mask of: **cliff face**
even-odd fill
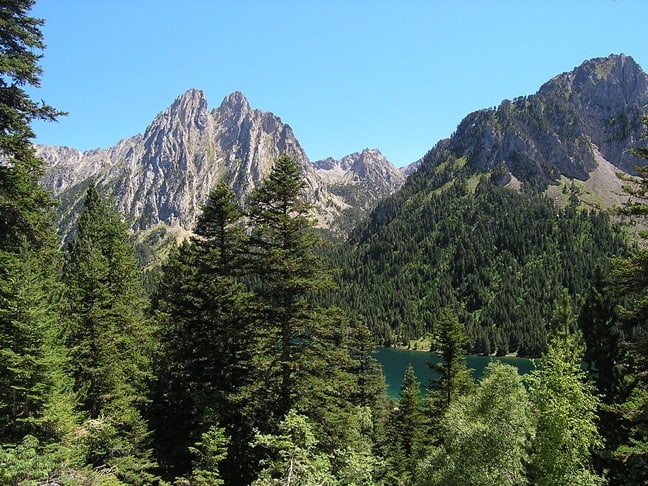
[[[627,172],[641,161],[630,154],[630,150],[640,144],[643,133],[642,116],[648,112],[648,77],[630,57],[621,54],[587,61],[571,72],[558,75],[543,85],[535,95],[503,101],[497,109],[481,110],[470,114],[461,122],[452,138],[439,143],[426,157],[426,164],[441,164],[448,154],[466,158],[468,164],[480,173],[500,166],[520,181],[542,188],[564,176],[585,181],[597,167],[598,156]]]
[[[71,230],[88,181],[94,178],[100,191],[112,197],[118,208],[135,230],[143,230],[160,223],[192,228],[203,202],[216,181],[222,178],[230,184],[241,201],[269,174],[273,161],[283,154],[288,154],[302,166],[307,186],[304,193],[316,208],[316,217],[320,226],[337,231],[344,212],[356,204],[341,192],[331,190],[331,186],[356,185],[373,189],[366,194],[360,213],[371,207],[379,197],[398,188],[403,180],[400,172],[381,156],[370,157],[378,151],[368,151],[354,176],[332,181],[326,178],[326,170],[311,164],[289,126],[272,113],[252,109],[242,93],[236,92],[225,97],[220,106],[210,112],[203,92],[189,89],[166,110],[156,117],[143,134],[126,139],[109,149],[82,152],[66,147],[38,146],[38,154],[48,162],[49,168],[42,183],[61,199],[61,230],[65,235]],[[378,165],[375,171],[368,167],[373,161]],[[388,177],[382,181],[379,173]]]

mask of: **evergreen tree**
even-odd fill
[[[58,353],[53,341],[59,321],[55,309],[50,301],[50,292],[55,289],[40,257],[32,251],[27,250],[18,254],[0,251],[0,375],[0,443],[15,443],[28,433],[44,438],[44,412],[53,391],[53,374],[60,363],[57,359]]]
[[[54,339],[58,318],[55,304],[57,293],[55,277],[60,263],[52,215],[53,202],[50,195],[37,184],[44,170],[44,162],[37,158],[31,140],[34,135],[30,125],[33,120],[54,120],[61,113],[46,104],[33,102],[24,86],[39,87],[41,70],[38,64],[44,46],[41,31],[42,20],[29,16],[32,0],[4,2],[0,6],[0,443],[18,443],[25,434],[37,434],[41,439],[50,433],[44,428],[45,410],[56,385],[58,354]]]
[[[338,484],[333,475],[328,457],[317,450],[318,441],[313,431],[314,427],[308,418],[291,410],[280,423],[278,434],[257,434],[254,444],[257,447],[264,447],[271,451],[273,458],[263,461],[264,467],[254,484],[258,486],[284,485],[305,486],[317,484],[333,485]]]
[[[321,309],[313,303],[315,294],[332,286],[330,276],[316,250],[321,241],[312,229],[314,222],[310,215],[312,208],[303,198],[304,183],[300,166],[290,156],[282,156],[276,162],[270,175],[259,188],[252,193],[248,201],[251,231],[248,247],[248,265],[251,274],[257,281],[255,292],[258,300],[263,329],[259,366],[263,369],[262,382],[268,399],[277,404],[273,408],[280,418],[291,408],[300,407],[299,411],[319,413],[329,408],[328,402],[344,403],[354,391],[350,370],[353,364],[349,355],[349,324],[335,309]],[[330,389],[329,382],[338,382],[337,390]]]
[[[227,447],[230,441],[226,434],[225,429],[214,424],[201,436],[201,441],[196,443],[194,447],[188,448],[194,457],[192,472],[192,484],[199,486],[215,486],[222,485],[224,482],[221,477],[219,469],[219,464],[227,457]]]
[[[357,427],[350,425],[357,422],[357,404],[353,401],[358,395],[358,352],[354,345],[353,332],[346,317],[337,309],[320,307],[316,300],[323,290],[332,288],[333,283],[318,250],[322,243],[313,228],[314,222],[310,215],[312,208],[303,198],[304,182],[300,166],[290,157],[282,156],[276,161],[268,178],[250,196],[248,203],[250,226],[246,252],[246,279],[254,293],[257,321],[257,352],[252,362],[256,372],[256,382],[243,390],[249,410],[245,415],[255,417],[256,425],[262,432],[275,432],[278,424],[291,409],[309,418],[317,428],[318,448],[332,457],[334,470],[338,471],[347,468],[343,457],[335,452],[349,448],[359,457],[366,450],[365,441],[358,440]]]
[[[425,418],[423,412],[420,384],[410,363],[406,370],[400,389],[398,402],[392,413],[390,424],[389,442],[387,446],[391,479],[399,484],[407,483],[413,477],[417,464],[421,457],[425,432]]]
[[[603,480],[592,471],[591,457],[593,449],[602,445],[596,422],[596,412],[599,401],[595,395],[592,384],[588,381],[586,372],[582,369],[583,347],[580,334],[558,329],[551,340],[547,351],[543,356],[537,369],[532,372],[529,379],[530,397],[536,421],[536,433],[532,443],[532,452],[530,460],[530,479],[532,484],[549,486],[559,484],[592,485],[601,484]]]
[[[603,395],[604,405],[601,416],[607,448],[599,453],[611,484],[625,485],[646,483],[648,478],[648,329],[646,325],[648,314],[648,251],[643,249],[628,257],[616,260],[603,288],[590,299],[590,304],[580,318],[588,341],[588,351],[600,369],[597,380]],[[631,178],[625,188],[630,197],[621,212],[644,220],[648,212],[648,171],[645,166],[635,168],[638,177]],[[648,159],[648,147],[637,147],[632,153],[640,158]],[[648,129],[648,117],[644,117],[644,123]]]
[[[437,337],[435,343],[436,350],[443,361],[438,363],[428,362],[428,366],[438,373],[438,377],[429,388],[430,396],[435,415],[443,414],[458,397],[470,390],[472,383],[471,373],[466,364],[466,351],[469,341],[456,315],[452,310],[445,308],[441,310],[436,327]]]
[[[249,253],[249,261],[253,274],[260,279],[258,291],[265,320],[269,347],[266,351],[276,365],[271,366],[268,386],[276,389],[278,416],[284,416],[293,406],[297,398],[296,374],[298,361],[305,348],[315,342],[318,322],[308,297],[330,283],[322,268],[322,261],[312,252],[317,243],[316,234],[308,230],[315,225],[310,215],[312,208],[303,198],[302,191],[305,185],[299,165],[290,156],[282,156],[276,162],[270,175],[257,190],[252,193],[248,203],[252,229]],[[279,346],[274,350],[275,341]]]
[[[51,214],[48,210],[53,206],[51,196],[37,184],[44,170],[44,162],[36,157],[31,141],[34,135],[30,125],[33,120],[54,120],[62,113],[43,103],[33,102],[23,86],[39,87],[41,70],[38,62],[41,57],[39,51],[45,48],[40,29],[43,21],[28,15],[34,0],[4,1],[0,7],[0,128],[0,153],[2,157],[0,164],[0,250],[16,252],[21,250],[25,245],[39,247],[46,243],[51,235]]]
[[[611,466],[613,481],[617,484],[637,484],[648,481],[648,325],[648,277],[648,251],[643,250],[628,258],[617,261],[611,275],[612,289],[623,304],[618,306],[619,319],[608,332],[618,332],[618,362],[622,370],[614,384],[621,393],[616,393],[606,406],[606,412],[610,412],[617,427],[612,431],[613,435],[609,445],[613,448],[612,455],[616,463]]]
[[[95,466],[108,466],[116,469],[120,477],[133,484],[146,483],[151,466],[147,425],[141,414],[147,393],[152,345],[150,324],[145,316],[147,304],[133,249],[129,241],[126,227],[117,214],[99,195],[92,183],[88,188],[84,209],[79,218],[76,237],[70,245],[64,274],[67,287],[68,324],[64,339],[69,349],[71,370],[80,411],[84,414],[85,421],[80,426],[78,447],[85,453],[87,462]]]
[[[240,223],[242,212],[234,202],[234,194],[224,183],[220,183],[210,194],[197,223],[195,236],[172,253],[164,267],[163,276],[154,300],[155,317],[158,324],[161,347],[156,363],[157,385],[151,412],[156,431],[156,447],[163,470],[170,479],[188,473],[191,463],[189,448],[218,421],[230,433],[231,441],[228,458],[220,468],[224,476],[239,476],[243,482],[247,470],[252,470],[248,445],[253,433],[240,398],[240,389],[256,378],[250,370],[253,318],[249,309],[249,296],[234,275],[240,272],[238,264],[242,234]]]

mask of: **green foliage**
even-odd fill
[[[230,456],[223,467],[226,473],[241,476],[254,467],[254,457],[247,453],[253,418],[246,415],[248,395],[240,391],[257,377],[251,372],[251,362],[256,346],[251,331],[256,319],[251,311],[250,296],[236,277],[242,242],[242,233],[240,224],[241,210],[233,202],[233,193],[220,182],[209,197],[196,229],[196,236],[173,251],[163,269],[163,275],[154,299],[154,315],[157,323],[160,346],[155,365],[157,378],[154,391],[154,402],[149,411],[155,430],[156,449],[165,475],[171,478],[188,474],[191,462],[189,448],[201,439],[202,434],[207,433],[217,420],[232,433]]]
[[[304,185],[299,165],[287,155],[278,159],[269,177],[249,198],[251,234],[247,265],[259,280],[257,291],[268,334],[265,348],[270,367],[271,382],[266,386],[276,387],[279,399],[277,411],[283,416],[294,405],[297,392],[295,388],[297,363],[304,352],[327,341],[327,335],[318,336],[320,331],[329,332],[326,326],[319,325],[319,319],[308,300],[309,295],[330,285],[321,260],[313,250],[318,241],[314,233],[308,231],[315,223],[310,217],[311,206],[305,202],[301,193]],[[280,347],[274,352],[275,342],[280,343]]]
[[[218,468],[220,463],[227,457],[227,448],[230,441],[226,434],[225,429],[216,425],[212,425],[201,437],[201,441],[197,442],[194,447],[188,449],[193,456],[192,483],[201,486],[217,486],[225,483],[222,479]]]
[[[42,20],[28,16],[33,0],[17,0],[4,3],[0,11],[0,151],[4,158],[0,166],[0,250],[20,251],[23,245],[41,246],[50,236],[52,229],[50,212],[53,206],[52,198],[37,184],[45,165],[36,156],[30,139],[34,136],[30,124],[33,119],[53,120],[61,113],[46,104],[33,102],[24,88],[28,86],[39,87],[41,71],[38,62],[41,56],[39,52],[44,46],[40,29]]]
[[[0,367],[3,371],[0,375],[0,436],[4,442],[18,440],[28,433],[38,433],[38,422],[42,417],[43,409],[47,402],[53,385],[49,371],[55,361],[54,350],[48,338],[49,330],[55,326],[57,317],[48,295],[48,277],[41,267],[42,263],[38,255],[28,251],[16,255],[8,252],[0,251],[0,338],[2,345],[0,352]]]
[[[525,469],[528,456],[529,441],[533,434],[530,406],[522,380],[516,368],[493,361],[486,369],[482,380],[472,393],[462,396],[450,406],[440,425],[440,446],[435,447],[422,463],[415,484],[428,485],[519,485],[526,484]]]
[[[612,472],[611,476],[620,484],[636,484],[648,480],[648,470],[646,459],[648,455],[648,428],[646,419],[648,413],[648,329],[646,325],[648,313],[648,281],[646,277],[648,269],[648,251],[643,250],[627,258],[616,261],[613,270],[609,276],[609,286],[607,290],[615,296],[617,305],[613,320],[606,329],[608,333],[615,337],[614,357],[615,361],[608,379],[609,384],[606,390],[604,415],[614,426],[605,429],[609,445],[607,453],[611,453],[612,461],[607,463]]]
[[[529,391],[536,422],[536,430],[530,462],[530,477],[532,484],[543,485],[568,484],[581,485],[591,485],[602,484],[602,479],[592,471],[591,458],[593,449],[602,446],[601,438],[598,432],[596,411],[600,400],[595,396],[592,383],[587,380],[587,374],[582,368],[583,345],[579,334],[563,332],[556,333],[552,338],[547,351],[540,361],[538,369],[533,371],[529,379]]]
[[[340,251],[337,264],[341,267],[340,292],[330,295],[330,302],[341,306],[355,320],[366,323],[379,344],[392,345],[434,333],[435,316],[440,308],[453,308],[465,326],[472,343],[470,353],[503,355],[516,352],[520,355],[539,356],[546,346],[545,323],[551,319],[554,304],[566,288],[571,296],[584,295],[592,280],[598,262],[624,251],[623,239],[606,214],[569,207],[559,210],[546,197],[530,192],[519,192],[495,185],[489,178],[482,178],[473,192],[466,187],[471,171],[449,155],[446,162],[435,166],[430,161],[410,177],[403,189],[384,201],[373,213],[371,219]]]
[[[0,484],[24,485],[37,484],[37,480],[47,478],[54,467],[51,461],[52,458],[44,455],[40,449],[39,441],[33,436],[27,435],[19,444],[14,447],[4,447],[0,444]]]
[[[144,484],[148,479],[146,471],[153,466],[149,456],[147,426],[141,414],[147,392],[147,381],[150,375],[150,357],[152,350],[151,327],[144,314],[147,304],[133,249],[129,242],[125,225],[91,185],[86,196],[84,212],[80,215],[76,237],[70,244],[65,269],[65,278],[69,308],[67,312],[67,327],[64,338],[69,350],[71,368],[79,409],[84,419],[80,426],[75,444],[88,463],[93,465],[114,467],[119,477],[132,484]]]
[[[435,340],[435,348],[442,361],[438,363],[429,362],[428,366],[438,373],[438,378],[429,386],[430,398],[435,414],[440,415],[444,413],[456,399],[470,390],[473,383],[470,370],[466,367],[466,348],[469,342],[463,328],[454,312],[448,309],[442,309],[436,326],[438,334]]]
[[[0,443],[16,443],[29,433],[42,439],[48,435],[43,415],[56,383],[55,377],[59,354],[53,341],[57,319],[55,303],[58,297],[55,279],[60,264],[52,213],[53,199],[38,183],[44,168],[44,162],[37,158],[30,140],[34,135],[29,124],[35,119],[54,120],[59,113],[50,106],[32,101],[25,88],[39,86],[41,70],[38,64],[44,46],[40,29],[42,21],[28,15],[33,2],[29,0],[5,2],[0,10],[0,156],[0,271],[0,370]]]
[[[256,447],[264,447],[273,452],[274,458],[262,461],[263,468],[258,479],[252,484],[256,486],[285,485],[304,486],[316,484],[338,484],[333,476],[329,459],[323,454],[317,451],[318,441],[313,431],[313,425],[308,418],[291,409],[279,425],[279,434],[257,434],[253,444]]]
[[[420,384],[410,363],[407,368],[400,388],[399,399],[391,414],[388,430],[389,441],[386,445],[387,462],[389,469],[388,475],[391,481],[401,484],[405,484],[412,478],[418,462],[421,458],[425,437],[425,427],[426,423],[421,395]]]

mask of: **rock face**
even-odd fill
[[[630,149],[640,145],[644,129],[641,118],[648,112],[648,77],[630,56],[613,55],[587,61],[571,72],[558,75],[543,85],[535,95],[503,101],[498,108],[478,111],[466,116],[450,139],[439,142],[426,156],[422,165],[438,165],[443,163],[451,153],[455,158],[464,158],[473,169],[481,173],[496,168],[503,169],[524,183],[544,189],[562,176],[585,181],[596,168],[598,154],[617,167],[627,172],[643,161],[631,155]]]
[[[326,183],[330,191],[342,197],[353,187],[359,190],[363,197],[362,201],[356,200],[354,205],[366,210],[371,208],[377,200],[384,198],[402,186],[405,181],[406,176],[389,162],[378,149],[365,149],[361,152],[350,154],[339,160],[329,158],[315,162],[313,165],[321,179]]]
[[[100,191],[112,197],[118,208],[135,230],[144,230],[157,224],[178,225],[188,229],[192,227],[210,190],[221,177],[232,186],[241,202],[269,174],[272,162],[283,154],[289,154],[302,166],[307,185],[305,192],[308,199],[315,205],[319,224],[334,231],[345,225],[338,222],[344,212],[356,204],[338,188],[345,185],[354,185],[368,190],[360,212],[366,211],[381,197],[401,186],[404,177],[377,151],[366,151],[346,157],[351,165],[346,170],[346,175],[340,179],[328,178],[330,171],[311,164],[289,126],[271,113],[252,109],[242,93],[235,92],[225,97],[220,106],[210,112],[203,93],[198,90],[189,90],[178,98],[169,108],[157,116],[143,134],[123,140],[110,149],[81,152],[69,147],[38,146],[37,151],[49,166],[42,183],[62,201],[61,231],[66,234],[71,230],[89,180],[94,179]]]

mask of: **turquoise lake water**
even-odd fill
[[[388,388],[388,394],[394,397],[398,396],[399,391],[407,366],[411,363],[423,390],[437,374],[427,366],[427,362],[431,361],[440,362],[440,358],[433,353],[418,351],[411,351],[393,348],[378,348],[373,355],[382,366]],[[534,367],[533,361],[525,358],[519,358],[479,356],[467,356],[467,366],[473,370],[474,379],[479,379],[488,363],[495,360],[511,365],[516,366],[521,374],[529,373]]]

